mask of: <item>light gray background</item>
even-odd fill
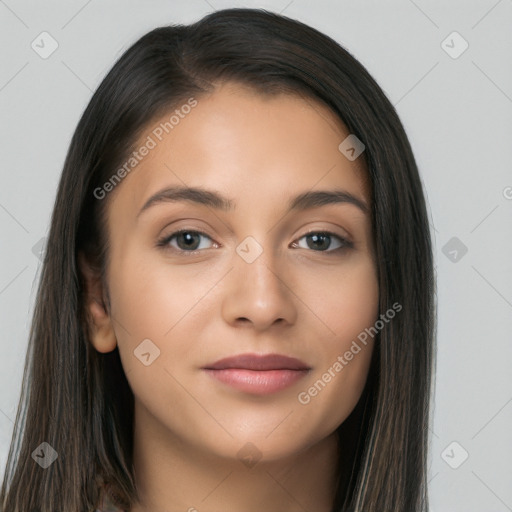
[[[512,290],[512,0],[452,1],[333,1],[279,0],[263,2],[210,0],[134,2],[85,0],[35,2],[0,0],[0,106],[1,110],[0,221],[1,235],[0,296],[1,333],[0,386],[0,471],[4,470],[18,397],[39,268],[36,244],[47,234],[56,188],[71,135],[94,89],[124,50],[143,34],[158,25],[192,22],[214,9],[229,7],[264,7],[308,23],[336,39],[367,67],[396,107],[411,140],[428,197],[435,244],[439,294],[438,366],[429,473],[432,510],[436,512],[512,512],[512,380],[511,376]],[[56,51],[44,60],[30,46],[46,30],[59,43]],[[468,42],[469,48],[455,59],[444,50],[459,53],[463,43],[453,35],[443,42],[455,30]]]

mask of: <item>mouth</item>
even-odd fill
[[[242,354],[237,356],[222,359],[202,368],[209,376],[224,384],[243,392],[260,395],[266,395],[278,392],[289,387],[304,377],[311,371],[311,367],[298,359],[278,354],[261,355],[251,354]]]

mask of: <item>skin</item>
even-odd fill
[[[350,132],[325,105],[290,94],[264,96],[239,84],[227,82],[210,94],[196,98],[199,102],[108,196],[108,228],[111,245],[111,263],[107,271],[111,310],[103,306],[104,290],[82,258],[81,263],[89,284],[90,341],[99,352],[106,353],[118,346],[122,364],[135,397],[134,468],[141,499],[131,511],[261,512],[330,511],[335,490],[336,428],[347,418],[359,400],[367,378],[373,344],[372,339],[306,406],[296,396],[311,387],[378,317],[378,289],[370,215],[349,203],[332,204],[286,214],[286,201],[305,191],[344,189],[371,206],[361,157],[350,162],[337,148]],[[200,368],[225,357],[248,352],[260,354],[277,353],[299,358],[312,368],[309,374],[288,388],[266,396],[243,393],[214,380]],[[148,198],[165,187],[184,184],[212,189],[232,199],[237,207],[229,213],[187,201],[158,203],[137,215]],[[177,236],[164,247],[157,247],[157,240],[182,228],[206,233],[193,235],[198,255],[186,254],[187,245]],[[147,367],[133,353],[144,338],[152,341],[161,354]],[[250,235],[264,251],[250,264],[235,250]],[[249,441],[260,458],[252,468],[243,463],[237,454]],[[317,249],[307,232],[333,232],[332,241]],[[354,246],[333,252],[341,243],[337,236],[350,240]],[[142,144],[159,120],[140,137]]]

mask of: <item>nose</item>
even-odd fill
[[[269,328],[274,324],[290,325],[295,323],[297,315],[296,301],[290,281],[290,272],[283,270],[285,262],[278,262],[270,249],[265,249],[255,260],[249,263],[235,251],[233,258],[234,269],[226,276],[222,307],[222,314],[225,321],[231,325],[240,327],[246,324],[259,332]]]

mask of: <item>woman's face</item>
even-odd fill
[[[301,451],[332,434],[356,406],[366,382],[373,344],[370,336],[363,345],[357,337],[377,320],[379,293],[372,244],[369,196],[361,157],[351,161],[337,148],[349,134],[330,110],[315,102],[290,95],[263,96],[238,84],[226,83],[211,95],[198,97],[178,108],[150,126],[138,142],[140,160],[108,197],[108,227],[111,246],[108,279],[112,323],[125,373],[135,396],[137,427],[178,446],[230,458],[249,456],[271,461]],[[257,357],[271,354],[298,359],[301,363],[268,359],[263,367]],[[243,355],[253,356],[226,364],[214,365],[220,360]],[[115,348],[95,342],[96,349],[106,352]],[[312,200],[296,197],[326,192]],[[180,192],[187,188],[201,189],[201,193]]]

